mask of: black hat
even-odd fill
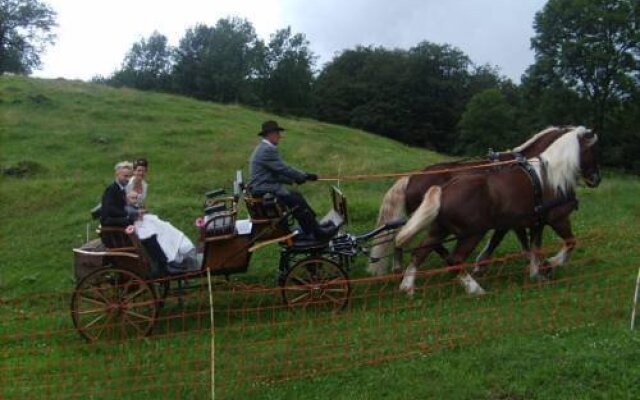
[[[278,132],[286,130],[285,129],[279,126],[277,122],[272,120],[271,120],[264,122],[262,125],[262,130],[257,134],[261,136],[262,136],[268,133],[276,131]]]

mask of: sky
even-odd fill
[[[188,28],[200,23],[212,26],[221,18],[233,16],[245,18],[252,23],[258,36],[266,41],[276,30],[291,26],[292,32],[305,34],[310,43],[310,48],[318,57],[316,68],[320,67],[342,51],[358,45],[408,49],[423,41],[451,45],[463,51],[477,65],[488,64],[499,67],[501,73],[518,83],[521,76],[534,59],[534,54],[530,47],[535,13],[541,10],[547,0],[252,0],[108,0],[42,0],[57,12],[56,44],[48,47],[42,58],[43,66],[32,75],[39,77],[88,80],[97,75],[108,76],[120,67],[127,52],[133,44],[157,31],[167,37],[170,44],[176,46]]]

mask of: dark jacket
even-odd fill
[[[101,208],[101,216],[100,221],[103,226],[126,226],[133,222],[126,210],[126,192],[115,181],[106,188],[102,197]]]
[[[279,154],[277,147],[261,141],[256,147],[250,159],[250,173],[249,190],[252,194],[261,195],[267,193],[284,194],[289,193],[283,184],[302,183],[307,179],[307,174],[289,166],[283,162]]]

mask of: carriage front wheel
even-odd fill
[[[351,289],[348,276],[341,266],[329,259],[321,257],[312,257],[300,261],[292,266],[286,273],[281,282],[281,292],[284,303],[292,307],[317,308],[337,311],[345,308],[349,301]]]
[[[158,311],[158,301],[153,287],[137,274],[125,269],[107,267],[95,271],[80,281],[73,294],[71,302],[71,315],[75,327],[82,336],[91,342],[103,339],[108,340],[124,340],[132,338],[145,336],[149,334],[156,320]]]

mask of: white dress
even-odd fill
[[[151,214],[144,214],[142,219],[136,220],[134,224],[138,237],[142,240],[147,239],[157,234],[157,240],[167,259],[169,270],[174,273],[194,271],[200,269],[196,262],[196,251],[195,247],[189,238],[182,232],[166,221],[160,219],[157,215]],[[139,193],[136,203],[136,207],[143,207],[146,199],[148,185],[146,181],[142,180],[142,193]],[[127,194],[134,190],[135,177],[129,181],[126,190]]]
[[[146,214],[139,220],[135,221],[134,225],[138,236],[141,240],[147,239],[157,234],[157,240],[167,259],[170,272],[187,272],[194,271],[199,269],[196,262],[196,251],[195,247],[189,238],[182,232],[166,221],[161,220],[158,216],[151,214]]]

